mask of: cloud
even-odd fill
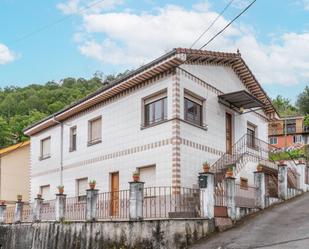
[[[218,14],[210,9],[209,5],[205,4],[195,5],[190,9],[185,9],[179,6],[171,5],[140,13],[120,11],[113,11],[106,13],[87,13],[82,15],[82,29],[75,35],[74,39],[81,54],[99,61],[103,64],[132,68],[132,66],[137,67],[159,56],[175,47],[190,47],[193,42],[207,27]],[[260,42],[252,26],[238,23],[231,26],[204,49],[233,52],[239,48],[243,57],[259,80],[263,84],[294,85],[308,81],[309,56],[309,33],[288,33],[277,35],[274,41],[267,43]],[[212,28],[194,48],[198,48],[229,22],[221,16]]]
[[[101,13],[102,11],[111,10],[117,6],[118,5],[122,4],[124,2],[121,0],[101,0],[103,1],[98,0],[94,1],[78,0],[66,0],[68,1],[57,4],[57,8],[62,11],[62,13],[67,15],[78,14],[80,14]]]
[[[16,58],[15,54],[11,51],[10,51],[8,47],[3,44],[0,43],[0,65],[9,64],[7,63],[13,62]]]

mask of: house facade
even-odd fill
[[[4,200],[9,204],[14,203],[17,199],[17,195],[22,195],[24,201],[29,201],[30,189],[30,141],[20,143],[1,149],[0,152],[0,200]]]
[[[42,193],[45,199],[53,199],[57,185],[63,184],[68,196],[84,195],[88,180],[96,180],[98,189],[103,192],[127,189],[132,178],[132,172],[138,170],[142,181],[145,181],[145,187],[155,186],[198,187],[197,175],[202,169],[202,164],[206,161],[212,165],[220,158],[233,150],[233,145],[243,137],[249,135],[248,141],[254,146],[256,138],[267,142],[268,136],[268,121],[276,119],[277,115],[268,97],[259,84],[239,53],[223,53],[179,48],[138,69],[127,76],[102,89],[61,111],[27,128],[24,132],[31,137],[31,199],[38,193]]]
[[[278,119],[280,120],[274,121],[269,123],[269,142],[273,145],[279,148],[298,148],[304,145],[309,144],[309,127],[305,126],[304,121],[305,116],[292,116],[294,117],[289,117]]]

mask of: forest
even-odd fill
[[[101,73],[97,73],[90,79],[68,77],[58,82],[50,81],[41,85],[37,84],[33,84],[23,87],[10,86],[0,89],[0,147],[4,147],[19,142],[29,139],[23,133],[23,129],[31,124],[41,119],[58,111],[102,87],[106,86],[114,80],[124,76],[130,72],[129,70],[117,75],[109,75],[103,78]],[[309,127],[309,87],[307,86],[299,95],[294,106],[289,99],[278,95],[272,102],[282,117],[300,114],[306,115],[306,123]]]

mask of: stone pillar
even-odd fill
[[[1,224],[6,222],[6,208],[7,206],[3,203],[1,204],[0,205],[0,224]]]
[[[129,195],[129,216],[130,220],[142,220],[143,218],[143,211],[144,191],[144,182],[129,182],[130,186]]]
[[[96,219],[96,213],[98,197],[98,189],[87,189],[86,192],[87,197],[86,198],[86,220],[89,221],[95,221]]]
[[[34,199],[33,207],[32,212],[32,218],[33,222],[40,222],[41,220],[41,213],[43,202],[43,201],[42,197],[38,197]]]
[[[236,218],[236,205],[235,201],[236,189],[235,178],[233,177],[226,177],[224,181],[224,185],[227,195],[227,205],[228,217],[229,217],[233,220],[237,219]]]
[[[65,216],[66,200],[66,195],[64,194],[56,194],[55,213],[56,211],[56,221],[60,222],[65,220]]]
[[[260,171],[256,171],[258,172],[254,172],[254,183],[256,188],[256,195],[257,207],[263,209],[265,208],[265,196],[266,192],[265,181],[265,173]]]
[[[214,218],[214,174],[209,172],[199,173],[199,180],[200,194],[201,212],[202,216],[206,217],[210,219]]]
[[[14,223],[17,223],[22,222],[22,218],[23,210],[24,202],[20,201],[17,201],[15,207],[14,219]]]
[[[287,165],[285,164],[280,164],[282,165],[278,165],[278,195],[280,199],[286,200],[288,198],[287,193]]]
[[[300,159],[297,165],[297,172],[298,172],[300,176],[299,177],[299,187],[302,191],[306,192],[307,191],[307,187],[305,182],[306,166],[305,161],[301,160]]]

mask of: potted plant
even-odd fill
[[[305,164],[305,160],[303,159],[299,159],[298,163],[301,164]]]
[[[258,164],[257,167],[257,171],[260,172],[263,170],[263,165],[262,164]]]
[[[210,169],[210,166],[208,162],[206,160],[203,164],[203,171],[206,173],[208,173]]]
[[[38,199],[41,199],[42,198],[42,194],[38,193],[37,196]]]
[[[64,186],[62,185],[60,185],[57,187],[59,194],[63,194],[64,192]]]
[[[89,183],[90,190],[91,188],[92,190],[95,189],[96,184],[96,180],[90,180]]]
[[[226,177],[233,177],[233,167],[232,166],[228,167],[228,168],[226,172]]]
[[[140,179],[140,175],[139,171],[135,171],[132,176],[133,176],[133,180],[134,182],[138,182]]]
[[[20,194],[18,194],[17,197],[18,202],[21,202],[22,200],[22,195]]]

